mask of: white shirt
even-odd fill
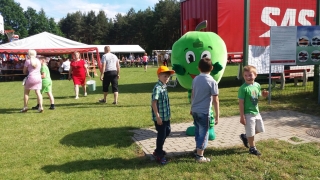
[[[118,60],[117,56],[112,53],[107,53],[102,56],[102,62],[101,60],[102,65],[104,63],[106,63],[106,67],[105,72],[110,71],[117,71],[117,67],[116,67]]]
[[[67,60],[63,62],[61,66],[62,67],[64,71],[69,71],[70,69],[70,62],[71,61]]]
[[[164,57],[166,59],[168,59],[169,55],[167,54],[165,54]]]

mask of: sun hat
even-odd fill
[[[171,75],[175,73],[175,71],[174,70],[170,70],[167,66],[160,66],[157,71],[158,76],[160,73],[169,72]]]

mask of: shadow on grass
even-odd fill
[[[0,114],[11,114],[22,113],[19,111],[23,108],[18,109],[16,108],[9,108],[7,109],[0,109]]]
[[[222,77],[220,82],[218,84],[219,88],[225,88],[236,87],[240,87],[243,83],[243,81],[242,80],[238,80],[237,78],[233,76],[228,76],[230,77]]]
[[[224,156],[228,155],[243,154],[248,154],[248,150],[247,148],[233,147],[232,148],[222,149],[218,148],[220,149],[214,149],[208,148],[205,150],[205,154],[207,155],[214,156]]]
[[[124,93],[149,93],[151,94],[156,82],[152,83],[148,83],[132,84],[121,84],[118,86],[119,90],[119,94]],[[178,84],[175,88],[169,87],[167,88],[169,92],[187,92],[187,90],[183,88],[179,85]],[[103,94],[102,87],[101,85],[96,85],[96,90],[94,91],[88,91],[88,94]],[[111,86],[110,84],[109,90],[109,94],[112,94],[111,90]]]
[[[46,165],[41,168],[45,173],[59,172],[70,173],[87,171],[96,170],[116,170],[131,169],[133,170],[139,168],[152,168],[160,165],[154,161],[150,161],[148,157],[144,157],[140,157],[129,159],[117,158],[107,159],[85,160],[74,161],[59,165]],[[228,149],[206,149],[205,155],[210,156],[222,156],[242,154],[248,153],[248,151],[241,148],[230,148]],[[194,162],[194,157],[193,153],[189,153],[181,152],[181,154],[174,157],[169,157],[168,160],[172,162],[169,163],[190,162]]]
[[[134,143],[131,138],[133,134],[133,133],[129,131],[135,129],[132,127],[123,127],[119,128],[105,128],[91,129],[72,133],[72,134],[67,135],[63,138],[60,141],[61,144],[69,146],[82,147],[86,147],[93,148],[99,146],[108,146],[113,145],[120,148],[121,147],[128,147],[133,143]],[[123,138],[119,139],[119,137],[126,137],[128,138]]]
[[[156,84],[156,82],[152,83],[149,83],[133,84],[119,85],[119,91],[122,91],[119,93],[152,93],[152,90]],[[177,86],[173,88],[171,87],[167,87],[168,91],[171,92],[182,92],[186,91],[187,93],[187,90],[183,88],[179,85],[177,85]]]
[[[118,170],[129,169],[135,170],[137,167],[142,168],[152,168],[155,166],[159,166],[153,161],[148,161],[146,157],[137,157],[139,158],[127,159],[117,158],[107,159],[85,160],[74,161],[59,165],[48,165],[41,168],[41,169],[47,173],[50,173],[58,171],[59,172],[69,173],[86,171],[97,170],[102,170],[100,171],[116,169]]]

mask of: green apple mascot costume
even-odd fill
[[[200,30],[206,27],[207,21],[203,21],[196,27],[196,31],[190,31],[185,34],[178,40],[173,44],[171,58],[172,64],[172,68],[175,72],[179,83],[183,87],[188,90],[188,97],[190,102],[192,87],[192,82],[195,77],[200,74],[198,68],[198,64],[201,58],[207,57],[211,59],[214,67],[210,74],[218,82],[219,82],[224,72],[227,62],[227,53],[226,46],[224,42],[221,37],[216,34],[212,32],[200,32]],[[209,140],[214,140],[216,135],[214,129],[214,113],[210,107],[210,115],[211,117],[209,133]],[[192,126],[187,128],[186,135],[194,135],[194,126]]]

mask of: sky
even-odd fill
[[[143,11],[149,7],[153,8],[154,6],[159,0],[15,0],[15,2],[20,3],[20,7],[27,11],[27,7],[31,7],[38,12],[42,8],[43,8],[48,18],[54,18],[57,23],[61,18],[66,17],[67,13],[73,13],[77,11],[88,12],[92,10],[96,12],[96,16],[100,9],[106,13],[108,18],[114,18],[117,13],[126,14],[131,7],[137,12],[141,9]]]

